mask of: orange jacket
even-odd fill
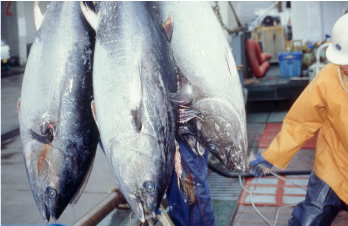
[[[306,140],[312,137],[319,128],[314,167],[315,174],[329,185],[335,192],[339,196],[341,200],[348,204],[348,94],[343,88],[339,78],[338,65],[330,64],[325,66],[306,88],[293,105],[283,121],[282,129],[274,139],[269,147],[262,155],[265,159],[277,167],[284,169]]]

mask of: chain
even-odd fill
[[[222,19],[222,17],[220,13],[220,9],[218,1],[215,1],[215,7],[213,7],[213,9],[223,29],[227,31],[229,33],[227,34],[232,34],[236,32],[236,30],[232,30],[227,27],[224,23]]]

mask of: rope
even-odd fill
[[[252,196],[253,191],[247,189],[244,185],[241,178],[241,176],[239,173],[239,180],[240,184],[243,189],[244,190],[249,193],[251,204],[258,215],[270,226],[275,226],[277,222],[280,209],[281,208],[290,207],[294,206],[293,204],[291,205],[282,206],[277,208],[276,213],[275,219],[273,224],[271,224],[269,220],[264,216],[261,213],[257,208],[254,203]],[[284,181],[289,182],[287,179],[271,171],[269,171],[269,173],[278,178]],[[307,191],[306,187],[299,185],[295,183],[292,182],[290,183],[301,188]],[[266,169],[268,170],[270,169],[262,165],[258,165],[265,171]]]
[[[271,226],[271,223],[267,220],[268,219],[261,214],[261,213],[256,207],[254,203],[252,198],[252,194],[253,192],[249,190],[243,185],[242,180],[240,175],[239,177],[239,181],[241,186],[245,191],[249,193],[250,197],[250,200],[253,207],[259,216],[270,226]]]
[[[339,78],[343,88],[344,88],[344,89],[348,94],[348,91],[346,87],[345,87],[343,82],[342,79],[340,67],[338,70],[339,74]]]

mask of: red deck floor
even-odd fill
[[[295,204],[303,200],[306,193],[301,189],[288,184],[274,177],[265,177],[263,178],[254,178],[246,180],[246,187],[254,191],[253,196],[253,201],[261,213],[272,223],[274,222],[277,210],[279,211],[277,225],[287,225],[288,220],[291,216],[294,207],[287,207],[288,204]],[[232,226],[267,225],[257,214],[253,207],[251,206],[250,197],[247,192],[243,191],[240,196],[238,210],[233,221],[231,223]],[[304,144],[299,152],[295,156],[288,166],[286,170],[312,170],[315,156],[315,149],[317,137],[317,133],[315,136]],[[274,138],[280,131],[282,123],[267,123],[264,130],[258,138],[258,147],[261,150],[268,147]],[[348,226],[348,212],[344,212],[342,211],[336,218],[332,225],[333,226]],[[288,177],[288,179],[299,180],[296,183],[306,186],[309,174],[304,176],[298,176]]]

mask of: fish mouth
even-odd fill
[[[45,222],[48,223],[50,219],[50,213],[46,205],[43,201],[37,201],[37,206],[42,217]]]
[[[140,199],[134,196],[129,196],[128,201],[133,210],[140,221],[144,223],[145,222],[145,218],[144,205]]]
[[[31,190],[36,204],[42,218],[47,223],[52,219],[57,220],[63,212],[65,207],[64,203],[69,203],[64,201],[64,197],[61,197],[61,193],[59,187],[62,185],[59,181],[60,169],[55,167],[57,166],[54,163],[51,158],[52,154],[56,156],[59,152],[59,160],[64,159],[61,154],[64,153],[60,149],[53,147],[46,148],[42,147],[48,145],[37,145],[37,143],[31,143],[31,145],[24,146],[24,158],[25,166]]]
[[[129,197],[128,201],[130,206],[132,206],[132,209],[136,215],[139,220],[144,223],[145,221],[146,220],[150,218],[156,218],[156,211],[152,210],[147,210],[146,206],[141,200],[141,199],[134,196],[129,196]]]

